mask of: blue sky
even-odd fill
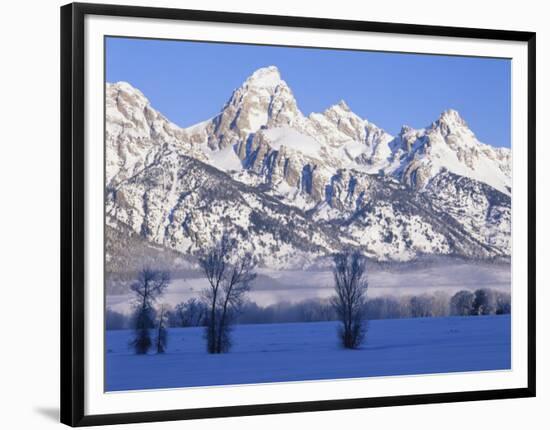
[[[480,140],[491,145],[510,147],[511,87],[511,65],[509,60],[463,57],[280,47],[140,39],[108,38],[106,42],[106,78],[108,82],[126,81],[142,91],[154,107],[176,124],[185,127],[207,119],[218,113],[233,92],[255,69],[275,64],[292,90],[303,113],[320,112],[343,98],[354,112],[395,135],[404,124],[417,128],[425,127],[438,118],[441,112],[449,108],[457,109]]]

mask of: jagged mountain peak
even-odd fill
[[[109,96],[117,98],[117,102],[124,102],[128,104],[139,105],[143,107],[150,104],[148,99],[140,90],[133,86],[129,83],[125,81],[119,81],[115,83],[106,83],[106,90]]]
[[[342,99],[337,103],[332,105],[325,110],[324,113],[325,116],[346,117],[352,116],[362,121],[364,120],[353,112],[347,103]]]
[[[342,99],[337,103],[329,108],[328,110],[340,110],[344,112],[351,112],[351,109],[347,103]]]
[[[448,109],[441,113],[439,117],[428,129],[428,131],[438,131],[444,136],[452,134],[459,134],[467,135],[473,137],[474,133],[470,130],[466,122],[463,118],[459,113],[459,112],[453,109]]]
[[[118,81],[113,83],[107,82],[106,85],[108,89],[111,88],[117,89],[119,90],[138,94],[145,98],[145,97],[141,91],[132,85],[128,82],[124,81]]]
[[[142,92],[127,82],[106,83],[106,96],[105,113],[107,126],[105,136],[106,164],[106,181],[112,187],[133,175],[154,161],[163,150],[169,146],[179,147],[186,150],[189,154],[200,159],[204,158],[199,152],[194,150],[191,146],[186,132],[166,118],[151,106],[149,101]]]
[[[399,133],[398,134],[399,137],[402,137],[408,135],[412,133],[416,133],[418,130],[410,126],[405,124],[406,125],[402,125],[402,126]]]
[[[122,225],[148,243],[186,253],[208,246],[222,224],[237,235],[244,234],[242,243],[259,254],[267,266],[275,264],[292,267],[299,260],[312,265],[316,257],[333,252],[343,245],[356,247],[374,258],[407,260],[423,254],[455,254],[475,258],[509,255],[510,221],[510,151],[494,149],[477,141],[458,112],[448,109],[429,127],[418,129],[405,126],[395,138],[353,112],[343,100],[321,113],[312,113],[306,119],[298,109],[295,98],[275,66],[257,69],[233,93],[219,115],[187,129],[178,127],[153,108],[141,92],[126,82],[107,84],[106,113],[106,170],[108,186],[108,222]]]
[[[285,81],[281,78],[281,74],[279,70],[276,66],[267,66],[256,70],[244,80],[240,86],[234,90],[232,95],[222,110],[222,112],[230,106],[238,106],[259,100],[267,102],[275,98],[281,98],[286,99],[294,104],[296,103],[292,91]]]
[[[270,173],[274,162],[273,153],[280,147],[293,148],[293,155],[286,160],[281,153],[279,162],[286,172],[291,172],[290,165],[298,172],[304,167],[302,161],[313,157],[317,159],[318,189],[322,189],[330,171],[337,167],[358,167],[372,174],[381,170],[397,177],[419,189],[443,167],[455,173],[483,181],[505,193],[509,193],[510,180],[509,151],[495,149],[479,142],[458,111],[451,109],[445,110],[429,127],[417,129],[404,125],[395,139],[383,130],[354,113],[345,101],[341,100],[321,113],[312,113],[306,119],[300,111],[292,91],[281,78],[278,67],[270,66],[255,70],[232,95],[220,113],[213,119],[181,131],[151,107],[146,97],[126,81],[107,85],[110,121],[122,127],[115,134],[133,136],[140,151],[128,147],[122,160],[139,160],[145,141],[147,148],[160,142],[172,142],[179,146],[190,144],[196,152],[201,152],[217,166],[228,166],[236,170],[246,160],[245,166],[260,166]],[[304,144],[312,140],[317,141],[316,145]],[[120,140],[112,140],[118,147]],[[493,171],[490,176],[482,171]]]
[[[369,123],[351,110],[351,109],[344,100],[340,100],[339,102],[329,107],[322,113],[322,117],[329,122],[347,137],[359,142],[363,142],[366,137],[366,132],[365,128]],[[315,119],[317,114],[313,114],[309,117]]]
[[[430,180],[436,176],[439,172],[447,170],[455,174],[480,181],[507,195],[511,193],[510,156],[509,150],[501,150],[480,142],[457,110],[449,109],[441,113],[440,117],[425,129],[414,129],[404,125],[398,135],[390,145],[394,151],[392,155],[392,162],[386,172],[393,172],[401,181],[418,190],[423,190]]]
[[[255,133],[266,127],[282,127],[291,125],[304,117],[298,108],[293,94],[286,82],[282,80],[279,70],[274,66],[269,66],[257,70],[245,80],[241,86],[235,90],[221,111],[212,121],[212,131],[208,137],[208,146],[213,150],[225,148],[243,143],[251,133]]]
[[[250,85],[261,87],[265,87],[272,88],[284,83],[281,77],[279,69],[275,66],[267,66],[256,70],[246,79],[245,84]]]
[[[465,121],[457,110],[453,109],[447,109],[441,113],[439,118],[438,120],[439,122],[452,123],[461,125],[466,126],[466,122]]]

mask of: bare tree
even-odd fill
[[[340,331],[340,335],[342,343],[345,348],[354,349],[358,348],[364,339],[366,332],[366,320],[365,316],[366,302],[366,295],[368,287],[368,283],[366,277],[366,258],[358,252],[344,252],[346,253],[337,254],[333,257],[334,265],[333,271],[336,295],[332,300],[332,304],[342,324]]]
[[[194,327],[203,325],[205,320],[207,310],[205,304],[195,298],[191,298],[185,302],[182,302],[176,305],[174,312],[175,324],[182,327]]]
[[[209,353],[220,353],[227,352],[231,346],[230,330],[233,322],[244,302],[245,295],[250,289],[251,283],[255,278],[253,257],[248,253],[235,259],[235,263],[230,262],[231,252],[236,244],[225,233],[219,242],[199,259],[199,263],[210,286],[204,291],[203,296],[208,308],[206,319],[206,330],[207,348]]]
[[[135,336],[130,344],[134,349],[136,354],[146,354],[152,345],[150,334],[150,329],[155,326],[154,318],[155,318],[154,302],[161,296],[170,283],[170,277],[168,272],[144,268],[139,273],[136,281],[130,287],[131,291],[135,294],[135,309],[133,325],[135,332]]]
[[[168,336],[167,337],[166,323],[167,313],[166,313],[163,305],[161,309],[158,321],[158,327],[157,332],[156,345],[157,353],[160,354],[164,353],[166,351]]]

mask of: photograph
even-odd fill
[[[512,152],[511,148],[512,66],[510,58],[339,49],[113,36],[104,37],[104,241],[105,364],[104,387],[105,392],[423,375],[465,372],[503,372],[511,369]]]
[[[518,430],[530,421],[548,421],[550,393],[548,362],[550,317],[543,294],[550,276],[546,193],[550,175],[550,145],[545,143],[545,118],[549,118],[550,30],[542,1],[505,4],[467,0],[448,5],[440,0],[372,2],[345,0],[337,2],[182,0],[73,3],[59,0],[5,3],[3,26],[3,88],[2,242],[4,251],[2,384],[7,397],[0,419],[0,430],[119,426],[123,428],[205,430],[219,426],[226,430],[342,430],[346,427],[415,430]]]

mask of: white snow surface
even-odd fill
[[[266,136],[271,147],[276,150],[280,150],[282,146],[294,151],[300,152],[305,155],[312,157],[320,157],[320,144],[310,136],[305,135],[290,127],[279,127],[275,128],[269,129],[263,131],[264,136]]]
[[[242,165],[241,161],[231,146],[227,147],[217,151],[213,151],[208,148],[204,149],[205,153],[208,158],[210,164],[219,169],[225,171],[235,171],[242,170]]]

